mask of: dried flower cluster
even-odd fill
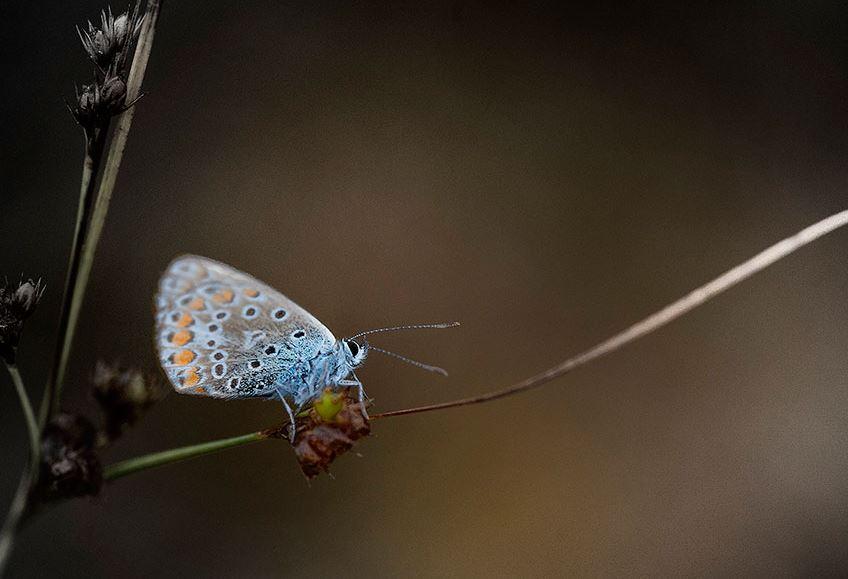
[[[83,416],[67,414],[58,414],[46,427],[42,442],[42,459],[38,486],[35,490],[41,501],[46,502],[67,498],[97,494],[102,484],[102,467],[98,456],[94,449],[96,444],[97,432],[93,424]]]
[[[134,369],[127,369],[98,362],[93,379],[93,395],[100,407],[102,415],[101,442],[116,440],[129,427],[136,423],[143,413],[164,397],[164,390],[158,381]]]
[[[132,51],[141,26],[139,2],[132,9],[115,16],[110,8],[101,13],[101,23],[97,27],[89,21],[86,29],[77,28],[84,50],[95,65],[94,81],[77,89],[75,103],[68,106],[76,120],[85,130],[87,135],[91,135],[95,130],[107,126],[110,118],[124,110],[133,103],[125,103],[127,91],[126,83],[132,58]]]
[[[98,494],[103,481],[103,473],[97,450],[118,438],[126,429],[137,421],[145,411],[162,398],[163,392],[157,381],[145,377],[141,372],[98,362],[93,380],[93,396],[98,401],[102,416],[102,424],[99,429],[83,415],[60,414],[48,424],[43,434],[40,473],[35,493],[42,502]]]
[[[45,288],[40,279],[36,281],[30,280],[20,282],[15,288],[7,282],[0,285],[0,355],[7,363],[14,363],[15,355],[25,320],[31,316],[43,295]]]
[[[314,478],[323,471],[328,472],[329,466],[337,457],[349,451],[357,440],[370,435],[370,423],[362,405],[349,390],[338,394],[327,389],[322,396],[316,399],[310,412],[298,422],[295,438],[292,444],[301,469],[307,478]]]

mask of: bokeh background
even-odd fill
[[[613,3],[577,8],[548,3],[433,2],[184,2],[166,2],[148,72],[82,319],[64,404],[70,410],[92,412],[87,383],[97,358],[154,369],[151,301],[159,274],[174,255],[190,251],[227,262],[272,284],[315,314],[339,335],[395,323],[459,319],[458,330],[380,336],[374,343],[450,369],[445,380],[374,354],[361,374],[380,411],[479,393],[536,373],[607,337],[786,235],[846,206],[848,10],[843,2]],[[334,466],[334,475],[306,484],[286,443],[268,442],[132,476],[107,487],[99,498],[66,503],[39,518],[21,534],[9,573],[14,577],[142,577],[683,575],[823,576],[848,574],[848,268],[848,230],[828,236],[660,332],[531,394],[470,408],[379,421],[372,436]],[[21,363],[33,397],[40,394],[52,348],[77,198],[82,138],[61,101],[91,76],[73,27],[98,14],[100,2],[2,2],[0,273],[44,277],[50,289],[25,334]],[[223,402],[170,395],[107,454],[106,461],[263,428],[280,420],[281,408],[263,401]],[[26,455],[25,428],[6,375],[0,378],[0,503],[10,500]]]

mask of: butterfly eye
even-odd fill
[[[359,347],[357,343],[351,340],[347,340],[346,344],[350,351],[352,356],[356,357],[359,351]]]

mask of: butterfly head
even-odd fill
[[[367,356],[368,350],[368,344],[366,343],[361,344],[361,345],[352,339],[342,340],[342,347],[345,357],[346,362],[353,368],[356,368],[362,364]]]

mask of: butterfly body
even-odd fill
[[[328,387],[336,388],[358,385],[362,396],[360,381],[348,379],[356,368],[364,362],[368,348],[351,340],[339,340],[317,319],[295,303],[269,286],[240,271],[210,259],[189,255],[174,259],[161,279],[157,296],[156,339],[160,361],[171,384],[178,393],[229,399],[260,397],[282,400],[290,414],[287,398],[299,408]]]

